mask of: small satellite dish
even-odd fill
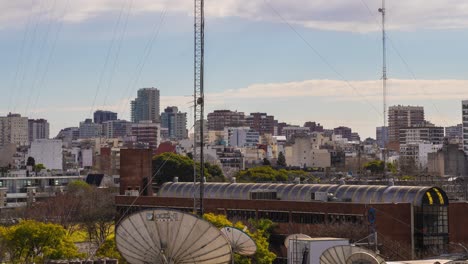
[[[320,258],[320,264],[334,264],[338,263],[349,264],[357,263],[378,264],[386,264],[385,260],[381,257],[373,252],[373,251],[358,247],[346,245],[347,246],[338,246],[332,247],[323,252]]]
[[[232,227],[225,227],[221,229],[221,231],[230,243],[232,248],[232,251],[243,256],[250,256],[256,254],[257,247],[255,241],[247,234],[243,231],[239,229]]]
[[[128,216],[120,222],[116,229],[116,242],[118,250],[127,261],[132,264],[145,264],[149,263],[160,264],[170,264],[193,263],[207,264],[212,263],[231,263],[231,246],[222,233],[214,226],[210,223],[194,215],[174,210],[160,209],[144,210]]]
[[[289,246],[289,240],[295,239],[293,240],[302,239],[310,239],[311,237],[307,235],[299,233],[300,234],[294,234],[287,236],[284,242],[284,245],[287,249]]]

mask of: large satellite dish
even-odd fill
[[[221,231],[230,243],[232,248],[232,251],[243,256],[250,256],[256,254],[257,247],[255,241],[247,234],[241,230],[233,227],[225,227],[221,229]]]
[[[127,261],[132,264],[169,264],[192,263],[208,264],[211,263],[231,263],[231,246],[222,233],[214,226],[210,223],[194,215],[173,210],[161,209],[140,211],[127,217],[117,226],[116,233],[116,242],[118,250]]]
[[[334,264],[338,263],[349,264],[359,263],[374,264],[384,264],[386,263],[384,259],[376,254],[372,251],[362,248],[354,246],[345,246],[338,246],[332,247],[323,252],[320,258],[320,264]]]
[[[299,233],[300,234],[292,234],[286,237],[286,238],[284,242],[284,245],[287,249],[289,246],[289,241],[292,240],[307,239],[311,239],[311,237],[307,235]]]

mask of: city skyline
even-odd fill
[[[193,38],[192,3],[185,1],[136,1],[85,1],[54,4],[54,1],[39,1],[32,6],[27,0],[1,4],[0,40],[5,58],[1,64],[2,91],[8,95],[0,97],[0,115],[17,112],[30,118],[46,118],[50,123],[50,135],[55,136],[60,129],[69,126],[76,126],[98,109],[116,111],[122,119],[130,119],[130,100],[135,97],[137,88],[155,87],[161,90],[161,108],[176,106],[183,112],[188,112],[188,128],[192,122],[190,105],[193,88]],[[207,113],[217,109],[227,109],[245,112],[266,112],[280,121],[301,125],[306,121],[317,121],[327,128],[347,126],[358,132],[362,138],[375,137],[375,127],[382,125],[381,88],[381,54],[378,7],[381,1],[332,1],[311,3],[297,0],[285,4],[280,1],[252,1],[244,5],[229,1],[207,2],[206,43],[206,87]],[[467,68],[463,42],[467,42],[468,10],[461,0],[442,3],[435,1],[413,1],[409,3],[388,3],[387,10],[390,42],[389,59],[388,105],[424,105],[427,120],[444,127],[461,123],[461,100],[468,98],[466,74]]]

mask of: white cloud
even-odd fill
[[[205,0],[206,14],[208,18],[240,17],[251,20],[278,22],[283,21],[272,8],[273,7],[285,19],[293,24],[315,29],[358,32],[366,32],[379,30],[379,14],[377,10],[381,1],[359,0],[317,0],[313,1],[305,0],[252,0],[248,1],[228,0]],[[455,29],[468,27],[468,2],[464,0],[412,0],[410,1],[387,1],[388,28],[398,30],[433,29]],[[42,15],[57,20],[63,19],[67,22],[82,22],[105,14],[119,12],[122,4],[130,1],[102,0],[90,0],[70,1],[67,13],[63,17],[63,13],[67,1],[59,1],[53,10],[53,1],[33,1],[33,7],[29,0],[0,1],[0,28],[8,27],[26,23],[28,17],[33,19]],[[133,0],[132,13],[136,15],[143,13],[161,11],[166,9],[170,12],[178,12],[188,16],[193,14],[193,0]]]
[[[329,127],[341,125],[347,125],[360,132],[364,131],[363,135],[372,136],[376,126],[380,125],[382,117],[380,112],[382,100],[381,80],[352,81],[348,83],[338,80],[306,80],[296,82],[253,84],[243,88],[228,90],[220,92],[206,92],[206,113],[218,109],[228,109],[248,112],[252,111],[264,111],[277,116],[280,120],[298,124],[310,120],[315,120]],[[403,104],[417,104],[425,106],[427,119],[439,125],[447,126],[459,123],[460,101],[468,98],[468,80],[410,80],[390,79],[388,83],[388,105]],[[77,125],[94,110],[101,109],[119,112],[119,118],[129,119],[129,103],[132,98],[128,98],[108,105],[88,106],[70,105],[66,106],[60,105],[31,110],[34,118],[52,118],[48,121],[54,124],[57,131],[61,128],[58,124],[63,125]],[[161,111],[168,106],[178,106],[181,111],[188,113],[188,125],[191,127],[193,110],[191,109],[193,97],[188,96],[161,96]],[[336,108],[336,104],[340,104],[338,113],[330,112],[331,108]],[[74,118],[61,120],[65,114]]]

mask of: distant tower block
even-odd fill
[[[210,223],[194,215],[173,210],[157,209],[155,210],[144,210],[131,215],[122,220],[116,229],[116,242],[118,250],[127,261],[132,264],[145,264],[149,263],[162,264],[171,264],[194,263],[201,264],[224,263],[231,263],[231,247],[222,232]]]

